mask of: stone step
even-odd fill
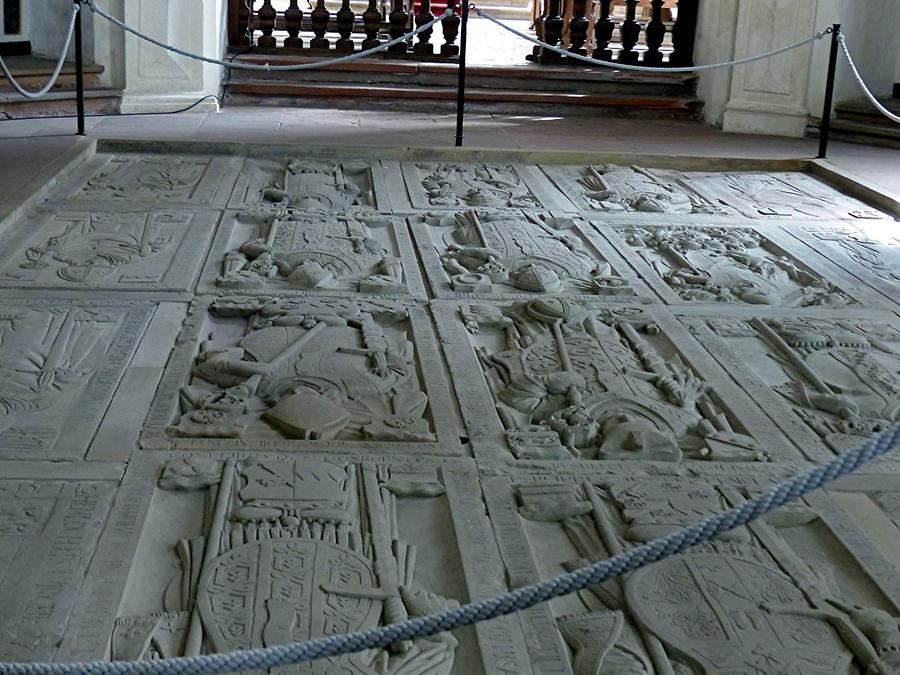
[[[30,57],[5,57],[4,60],[16,80],[24,87],[29,90],[38,90],[45,84],[55,68],[56,63],[52,60],[28,56]],[[65,63],[53,90],[67,90],[75,88],[76,74],[74,63]],[[100,79],[105,67],[98,65],[86,65],[84,68],[85,88],[100,87]],[[0,95],[15,91],[5,77],[0,76]]]
[[[874,145],[885,147],[900,148],[900,126],[883,117],[882,118],[886,124],[872,124],[850,120],[838,119],[832,120],[831,135],[832,139],[855,143]]]
[[[293,106],[319,106],[337,102],[339,107],[368,108],[385,108],[412,110],[439,110],[455,108],[457,92],[453,87],[337,85],[331,84],[309,84],[259,81],[234,83],[228,86],[225,104]],[[608,95],[508,90],[472,89],[467,92],[467,109],[514,114],[559,112],[563,105],[569,113],[581,111],[586,114],[602,111],[613,115],[687,118],[694,119],[703,105],[698,99],[691,97],[661,97],[634,95]]]
[[[51,91],[42,98],[34,100],[24,98],[15,93],[8,95],[7,100],[0,100],[0,119],[12,119],[36,116],[74,115],[77,111],[76,97],[74,91]],[[109,88],[94,88],[85,91],[85,110],[87,114],[113,114],[119,111],[122,94],[121,90]]]
[[[562,93],[578,95],[605,95],[692,98],[695,92],[695,77],[683,74],[645,74],[579,66],[540,66],[524,63],[519,66],[468,66],[467,71],[467,85],[469,89],[514,90]],[[232,71],[229,86],[260,83],[397,86],[455,87],[458,77],[458,66],[454,63],[444,63],[373,59],[363,59],[357,61],[318,69],[293,72]],[[306,57],[247,57],[238,59],[243,62],[280,64],[313,62],[317,59]]]

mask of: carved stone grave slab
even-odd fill
[[[47,661],[56,659],[58,647],[75,606],[84,579],[111,504],[116,483],[95,481],[39,480],[0,480],[0,599],[3,609],[0,615],[0,661]]]
[[[109,584],[124,595],[117,611],[102,614],[103,621],[75,621],[68,641],[84,658],[93,653],[81,645],[106,629],[112,659],[148,659],[272,646],[373,627],[447,609],[460,602],[497,593],[503,583],[496,549],[485,514],[474,464],[471,460],[434,461],[423,458],[259,454],[234,457],[145,453],[130,466],[125,485],[140,479],[138,494],[129,493],[132,528],[124,542],[131,560]],[[322,660],[292,672],[326,673],[467,674],[527,671],[524,642],[514,620],[504,619],[448,634],[399,644],[388,650]],[[124,500],[112,515],[114,523],[124,517],[129,504]],[[104,554],[116,552],[108,545],[94,569],[100,571]],[[96,610],[111,603],[98,596]],[[130,579],[126,587],[124,575],[130,565]]]
[[[633,297],[639,284],[622,259],[595,241],[596,235],[577,218],[514,209],[500,210],[469,209],[465,211],[449,212],[438,211],[412,216],[409,220],[432,288],[438,297],[518,296],[523,297],[555,294],[598,296],[609,299]]]
[[[895,303],[900,303],[900,231],[896,222],[887,220],[863,220],[854,222],[831,221],[814,223],[794,223],[783,226],[786,231],[839,266],[849,274],[872,286]]]
[[[797,247],[794,240],[783,241],[783,232],[769,230],[764,227],[684,224],[652,225],[608,225],[596,220],[595,226],[632,264],[644,280],[669,304],[698,303],[727,303],[789,307],[840,307],[860,304],[855,286],[835,269],[808,249]]]
[[[260,297],[230,297],[196,302],[167,367],[140,440],[144,448],[224,449],[239,448],[297,450],[308,449],[394,451],[407,448],[411,452],[429,454],[454,454],[460,452],[454,410],[449,397],[442,360],[425,309],[405,301],[316,297],[282,298]]]
[[[835,502],[822,494],[806,502],[785,507],[749,528],[738,529],[686,553],[646,567],[621,579],[554,600],[518,615],[535,673],[613,673],[698,675],[712,673],[851,673],[879,666],[892,673],[900,662],[896,655],[900,642],[900,576]],[[622,476],[600,480],[580,474],[517,478],[512,476],[483,478],[485,496],[511,588],[535,582],[628,550],[742,501],[753,492],[700,480]]]
[[[144,304],[124,304],[39,300],[24,301],[0,299],[0,459],[43,459],[82,458],[107,409],[121,377],[148,323],[152,307]]]
[[[101,203],[109,207],[143,204],[205,208],[224,207],[231,192],[241,164],[240,158],[224,156],[202,156],[155,154],[116,154],[98,153],[52,191],[49,198],[51,202],[66,200],[76,203]]]
[[[890,216],[860,201],[845,195],[826,183],[808,174],[797,172],[754,172],[687,172],[682,175],[683,183],[711,203],[736,210],[746,217],[755,219],[780,218],[863,220],[874,219],[892,219]]]
[[[563,191],[579,210],[613,213],[639,213],[676,216],[696,214],[715,215],[735,215],[735,210],[726,205],[715,202],[701,195],[683,181],[679,172],[609,164],[605,165],[575,166],[571,165],[543,165],[540,169]]]
[[[895,422],[900,401],[900,334],[896,318],[889,314],[870,313],[866,319],[858,316],[809,317],[780,313],[776,315],[709,316],[689,319],[691,330],[743,390],[756,399],[777,424],[815,459],[828,457],[815,449],[825,447],[836,453],[856,445]]]
[[[638,307],[613,308],[585,301],[547,298],[504,304],[473,303],[461,304],[440,303],[435,312],[465,422],[477,457],[528,460],[593,460],[625,462],[763,462],[798,458],[784,443],[774,443],[756,423],[766,418],[726,382],[723,373],[715,373],[716,383],[708,381],[692,365],[693,358],[709,359],[663,311],[653,313]]]
[[[276,205],[227,212],[214,244],[201,287],[202,291],[223,293],[338,294],[415,295],[424,299],[425,293],[410,237],[403,221],[371,210],[314,211]]]
[[[151,211],[119,212],[55,210],[52,214],[41,210],[0,241],[0,288],[29,288],[146,291],[190,291],[194,285],[217,224],[218,213],[155,209]]]
[[[276,160],[251,159],[246,160],[237,179],[230,203],[231,208],[270,206],[292,207],[298,211],[322,211],[340,215],[349,210],[358,209],[390,211],[391,202],[378,162],[306,160],[299,158]]]
[[[408,162],[396,163],[384,162],[390,186],[395,195],[394,208],[410,208],[428,210],[440,209],[501,208],[550,209],[573,210],[573,205],[539,170],[536,166],[439,162]],[[400,200],[401,190],[407,195],[405,203]]]

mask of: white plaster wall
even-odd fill
[[[56,58],[63,47],[70,19],[72,4],[71,0],[27,0],[22,3],[23,12],[27,14],[26,23],[34,54]],[[93,25],[89,11],[85,11],[82,18],[83,22],[84,51],[87,61],[93,52]],[[74,60],[74,43],[69,51],[69,58]]]
[[[739,0],[709,0],[700,3],[700,11],[695,49],[695,64],[726,62],[734,58]],[[732,78],[732,70],[727,68],[702,72],[699,77],[698,95],[704,102],[704,118],[707,123],[720,126],[730,94]]]

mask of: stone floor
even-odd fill
[[[450,117],[321,111],[241,110],[222,113],[92,120],[89,140],[64,136],[66,121],[0,124],[0,548],[0,660],[149,659],[271,645],[389,623],[502,592],[628,549],[734,504],[857,443],[900,417],[900,251],[897,152],[835,144],[830,164],[809,162],[810,141],[727,136],[695,125],[473,116],[466,139],[479,150],[454,151]],[[900,460],[889,458],[725,538],[612,582],[476,628],[322,663],[304,672],[409,675],[491,673],[900,673]]]

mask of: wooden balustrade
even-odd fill
[[[542,0],[542,10],[535,22],[536,33],[543,41],[581,55],[590,53],[593,58],[626,64],[659,67],[692,65],[699,0]],[[553,52],[535,47],[529,59],[542,63],[558,63],[566,59]]]
[[[395,39],[433,20],[432,0],[417,0],[415,13],[410,6],[412,0],[392,0],[389,13],[382,0],[368,0],[367,6],[357,4],[360,0],[316,0],[313,10],[304,13],[299,0],[229,0],[228,15],[229,48],[233,51],[245,51],[251,46],[251,35],[258,52],[324,56],[328,53],[341,54],[374,48],[383,43],[386,34]],[[387,49],[389,58],[452,59],[458,56],[459,48],[456,44],[461,20],[456,16],[440,24],[441,31],[430,29],[419,34],[416,39],[403,41]],[[458,15],[458,0],[449,0],[448,6]],[[443,40],[443,44],[435,44],[435,37]],[[442,1],[438,6],[442,13],[445,5]]]

